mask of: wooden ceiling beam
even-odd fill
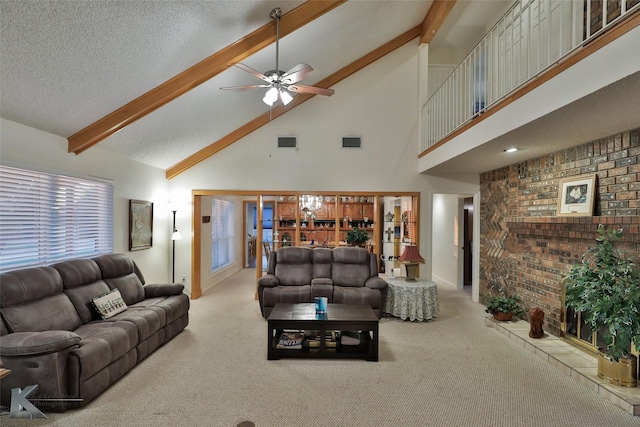
[[[422,23],[422,30],[420,38],[420,43],[430,43],[433,39],[456,3],[456,0],[434,0]]]
[[[269,45],[275,42],[275,24],[271,21],[263,26],[184,71],[81,130],[68,138],[68,152],[79,154],[130,124],[163,106],[192,89],[205,82],[230,67]],[[280,36],[284,37],[345,2],[347,0],[309,0],[293,10],[283,15],[280,22]]]
[[[166,170],[166,178],[171,179],[199,163],[210,157],[273,120],[315,96],[311,94],[297,94],[287,106],[280,105],[254,119],[227,135]],[[369,53],[315,84],[316,87],[329,88],[405,44],[420,36],[422,26],[418,25]]]

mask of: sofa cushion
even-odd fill
[[[317,248],[312,251],[312,274],[313,278],[331,278],[332,254],[332,250],[325,248]]]
[[[166,319],[163,324],[163,326],[172,323],[186,313],[187,313],[190,307],[190,301],[188,295],[184,294],[179,294],[166,297],[147,298],[133,306],[129,307],[130,309],[139,308],[145,308],[151,310],[162,310]]]
[[[101,270],[95,261],[90,259],[76,259],[55,264],[52,267],[56,269],[62,278],[64,290],[73,304],[83,323],[102,318],[98,314],[91,302],[93,298],[103,295],[111,290],[102,279]]]
[[[334,286],[333,293],[333,302],[341,304],[368,305],[374,309],[380,309],[381,300],[380,295],[380,291],[373,289],[364,287],[360,288],[348,287]]]
[[[20,270],[5,273],[0,276],[0,303],[2,307],[2,315],[8,332],[37,332],[49,330],[61,330],[72,331],[83,323],[82,322],[68,296],[63,293],[63,286],[61,277],[57,270],[49,267],[40,267]]]
[[[369,265],[370,253],[366,249],[358,247],[338,247],[333,250],[333,263]]]
[[[0,307],[5,307],[18,305],[60,293],[63,289],[62,280],[58,271],[50,267],[37,267],[7,272],[0,275]]]
[[[94,260],[88,259],[75,259],[73,260],[57,263],[51,266],[57,270],[62,278],[63,286],[66,289],[73,288],[84,285],[93,283],[102,279],[102,274],[98,265]]]
[[[178,295],[182,294],[184,289],[184,285],[180,284],[155,284],[151,285],[146,285],[143,287],[145,294],[145,298],[152,298],[165,296]]]
[[[76,345],[80,342],[80,337],[73,332],[68,331],[52,330],[53,331],[12,333],[4,337],[0,342],[0,355],[5,356],[17,356],[34,355],[55,352]]]
[[[312,271],[311,264],[301,264],[297,265],[293,264],[278,264],[276,267],[276,275],[279,279],[279,284],[282,286],[296,286],[309,285],[312,278]]]
[[[273,288],[265,288],[263,292],[263,305],[266,307],[273,307],[278,303],[295,303],[312,302],[311,295],[311,285],[304,285],[302,286],[281,286]]]
[[[3,317],[10,332],[35,332],[51,330],[61,330],[72,331],[79,327],[82,323],[73,305],[69,299],[65,294],[61,293],[56,295],[30,303],[11,307],[6,307],[2,309]]]
[[[304,263],[308,264],[311,263],[311,259],[313,250],[309,248],[299,247],[284,247],[275,251],[277,256],[276,257],[276,262],[279,264],[300,264]]]
[[[332,277],[334,285],[340,286],[363,287],[367,279],[371,277],[370,264],[370,253],[363,248],[351,247],[339,248],[334,249],[333,256]]]
[[[271,274],[266,274],[258,279],[258,283],[259,287],[274,287],[279,285],[279,281],[277,277],[275,275]]]
[[[80,380],[83,381],[89,378],[136,347],[139,341],[137,328],[133,323],[125,321],[96,321],[80,326],[75,332],[81,339],[79,348],[73,350],[70,355],[78,358],[81,367],[80,372]]]
[[[314,302],[316,297],[326,297],[328,303],[333,303],[333,284],[324,284],[314,283],[312,282],[310,300]],[[319,280],[325,280],[324,278]]]
[[[127,305],[132,305],[143,300],[145,296],[143,285],[135,270],[134,264],[132,259],[122,254],[111,254],[93,258],[98,265],[101,271],[103,279],[112,290],[117,288],[120,292],[124,300]]]
[[[127,306],[118,290],[115,289],[100,296],[91,299],[92,304],[102,319],[108,319],[126,310]]]
[[[138,344],[151,336],[163,328],[166,324],[166,315],[165,311],[159,308],[135,307],[130,307],[124,312],[118,314],[106,320],[108,321],[121,322],[129,322],[135,325],[138,333]]]
[[[83,323],[88,323],[89,321],[101,319],[101,317],[92,303],[92,299],[110,292],[110,289],[104,281],[100,280],[91,284],[64,290],[73,304]]]
[[[275,267],[275,275],[278,277],[280,286],[296,286],[309,285],[312,278],[312,269],[311,258],[312,250],[308,248],[294,247],[279,248],[275,253],[276,264]]]

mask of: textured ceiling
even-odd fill
[[[68,137],[242,37],[270,22],[269,13],[276,6],[286,13],[303,3],[299,1],[198,1],[74,0],[0,1],[0,114],[4,118],[64,137]],[[257,83],[255,79],[234,66],[101,142],[100,148],[161,168],[168,168],[269,110],[261,101],[263,94],[258,91],[237,92],[219,91],[219,87]],[[280,68],[286,70],[301,62],[309,63],[315,69],[302,84],[313,84],[422,22],[432,1],[397,1],[350,0],[284,38],[280,42]],[[432,49],[469,51],[487,30],[474,22],[494,22],[511,2],[503,0],[459,1],[431,45]],[[241,61],[262,72],[275,66],[275,44]]]

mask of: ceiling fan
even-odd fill
[[[334,90],[330,89],[298,84],[297,83],[303,80],[314,68],[302,62],[286,72],[279,69],[279,24],[281,16],[281,8],[275,8],[270,12],[270,17],[276,20],[276,63],[275,70],[271,70],[267,71],[263,74],[241,63],[234,64],[235,66],[245,71],[264,82],[263,84],[258,84],[242,86],[222,87],[221,90],[234,90],[238,91],[249,90],[259,88],[269,88],[263,100],[267,105],[273,106],[279,99],[285,106],[294,99],[289,92],[329,96],[334,95]]]

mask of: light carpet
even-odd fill
[[[356,360],[266,360],[266,320],[262,319],[255,299],[255,270],[246,269],[208,291],[199,299],[193,300],[187,329],[153,354],[86,407],[61,413],[47,413],[47,420],[17,420],[2,416],[0,424],[22,426],[190,426],[195,425],[233,427],[244,421],[252,421],[256,427],[307,426],[494,426],[640,426],[640,417],[634,417],[525,349],[515,345],[505,336],[485,326],[484,306],[472,303],[467,293],[445,286],[438,286],[441,309],[439,318],[426,322],[413,322],[384,317],[380,322],[380,361],[376,363]]]

